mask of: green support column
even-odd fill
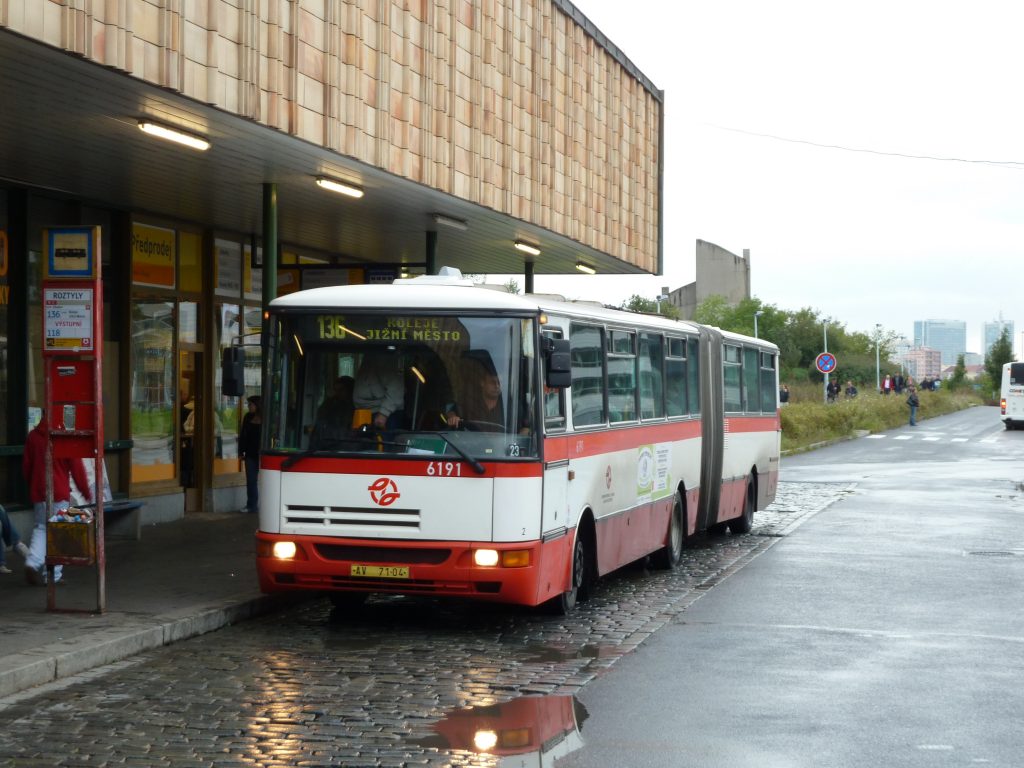
[[[436,274],[437,231],[427,231],[426,236],[426,249],[425,272],[428,276]]]
[[[276,184],[266,182],[263,186],[263,262],[262,303],[264,316],[269,309],[269,304],[277,295],[278,273],[278,216]],[[262,378],[264,391],[269,393],[268,380],[268,372],[269,354],[267,321],[263,320],[261,338],[262,362]]]
[[[263,265],[262,298],[264,312],[268,309],[270,302],[277,296],[278,260],[278,217],[276,184],[270,183],[264,183],[263,188]]]
[[[534,263],[531,261],[524,261],[524,280],[525,284],[524,289],[525,294],[534,294]]]

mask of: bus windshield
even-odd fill
[[[312,455],[384,453],[439,455],[476,460],[537,457],[534,383],[538,381],[532,319],[396,312],[379,313],[308,310],[275,313],[271,322],[270,397],[265,399],[266,449]]]

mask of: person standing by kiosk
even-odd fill
[[[261,400],[260,395],[253,395],[247,398],[248,412],[244,415],[239,436],[239,453],[244,462],[247,496],[246,507],[241,511],[249,513],[257,513],[259,508],[258,491],[258,478],[262,423]]]
[[[52,469],[53,507],[47,510],[46,455],[48,436],[45,410],[40,422],[29,434],[26,440],[23,459],[23,472],[29,488],[29,499],[33,506],[34,522],[24,576],[30,585],[43,585],[47,582],[44,569],[46,553],[46,521],[53,513],[70,508],[71,479],[88,502],[92,504],[92,489],[89,484],[83,462],[80,458],[52,458]],[[54,568],[54,580],[59,583],[62,577],[62,566],[57,564]]]

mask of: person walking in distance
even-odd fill
[[[912,386],[909,389],[909,394],[906,402],[910,408],[909,425],[912,426],[916,426],[916,415],[920,402],[918,397],[916,388]]]
[[[257,513],[259,508],[258,489],[258,479],[262,424],[261,399],[260,395],[252,395],[247,399],[248,407],[248,412],[244,415],[239,436],[239,453],[244,462],[246,478],[246,491],[247,495],[246,506],[243,511],[249,513]]]
[[[89,485],[83,462],[80,458],[52,458],[52,508],[47,508],[46,452],[48,437],[47,417],[44,410],[40,422],[29,434],[26,440],[23,458],[23,473],[28,485],[29,499],[33,506],[34,520],[25,572],[26,580],[32,585],[41,585],[46,583],[44,567],[46,552],[46,523],[51,514],[66,510],[70,507],[71,479],[89,503],[93,502],[93,490]],[[62,576],[62,566],[58,565],[54,567],[54,580],[60,583]]]

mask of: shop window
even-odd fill
[[[238,342],[241,332],[240,308],[238,304],[220,303],[215,306],[217,356],[214,367],[213,420],[213,470],[215,475],[237,473],[241,470],[238,454],[238,438],[241,416],[240,410],[241,398],[223,395],[221,366],[224,349]]]
[[[194,302],[183,301],[179,303],[178,332],[178,339],[180,343],[187,344],[194,344],[198,343],[201,337],[199,325],[199,320],[198,303]]]
[[[241,296],[243,275],[242,264],[242,247],[239,242],[223,239],[216,239],[214,246],[214,260],[216,271],[214,286],[216,295],[231,298],[236,300]]]
[[[245,355],[244,384],[246,396],[253,394],[260,394],[262,387],[262,350],[261,346],[262,312],[261,306],[244,306],[244,333]]]
[[[174,303],[169,301],[149,301],[138,299],[132,305],[131,329],[132,339],[130,409],[130,429],[133,442],[131,477],[132,483],[173,480],[175,476],[174,443],[175,426]]]
[[[202,262],[203,251],[202,246],[202,235],[198,233],[183,231],[179,233],[179,269],[180,285],[182,291],[198,293],[202,291],[202,279],[203,275]]]
[[[131,235],[132,281],[135,285],[171,289],[176,289],[175,268],[176,244],[176,230],[141,223],[133,222]]]

